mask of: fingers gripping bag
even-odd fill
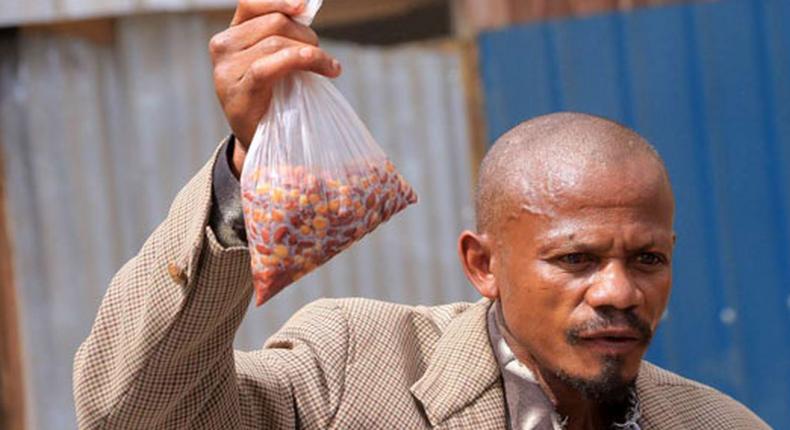
[[[249,246],[257,306],[261,305],[282,289],[318,267],[409,205],[417,201],[416,193],[394,167],[350,105],[328,79],[317,74],[299,71],[285,77],[275,84],[270,107],[259,123],[246,157],[241,181],[245,224]],[[321,0],[307,0],[303,14],[295,19],[308,26],[322,4]]]

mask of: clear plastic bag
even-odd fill
[[[270,107],[258,126],[245,160],[241,183],[245,224],[249,246],[257,306],[262,304],[282,289],[324,263],[400,211],[417,200],[415,192],[393,166],[349,104],[327,78],[310,72],[296,72],[280,80],[274,88]],[[309,26],[322,1],[307,0],[305,11],[296,20]]]

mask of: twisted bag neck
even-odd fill
[[[274,95],[271,101],[272,109],[269,109],[268,115],[274,121],[283,124],[292,124],[296,125],[301,123],[303,114],[298,105],[289,100],[298,100],[303,91],[304,79],[309,72],[294,72],[280,80],[274,87]],[[301,13],[293,17],[296,22],[309,27],[323,4],[323,0],[303,0],[305,4]],[[281,136],[290,142],[300,142],[304,130],[297,126],[286,128],[286,136]],[[258,126],[255,136],[260,132],[260,128],[267,122],[265,117]]]
[[[310,26],[322,5],[323,0],[306,0],[304,8],[302,12],[298,15],[293,17],[294,20],[301,24],[306,26]]]

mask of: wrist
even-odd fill
[[[237,179],[240,179],[246,156],[246,148],[243,147],[238,140],[234,138],[234,140],[230,143],[233,145],[231,158],[230,165],[232,172]]]

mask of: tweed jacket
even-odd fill
[[[102,303],[90,335],[76,353],[74,365],[74,394],[79,426],[85,429],[326,429],[507,429],[506,407],[500,372],[488,339],[485,316],[490,302],[458,303],[432,307],[399,305],[364,299],[318,300],[299,311],[259,351],[233,351],[233,340],[252,295],[248,252],[244,247],[223,248],[207,225],[211,202],[212,167],[217,154],[179,193],[163,223],[148,238],[138,255],[125,264],[114,277]],[[645,362],[641,367],[636,386],[641,403],[643,429],[753,429],[768,427],[740,403],[706,386],[688,380]]]

